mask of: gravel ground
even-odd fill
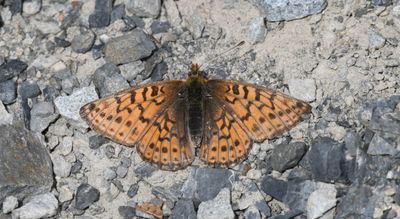
[[[400,3],[394,0],[345,1],[307,0],[226,0],[222,1],[160,0],[0,0],[0,204],[0,218],[152,218],[162,216],[166,218],[276,218],[400,218],[400,49]],[[135,149],[119,145],[96,134],[79,118],[79,109],[83,104],[134,85],[152,81],[185,78],[191,62],[201,63],[211,78],[234,79],[258,84],[287,93],[312,104],[312,114],[288,133],[260,144],[254,144],[247,160],[231,169],[212,169],[197,160],[187,169],[174,172],[163,171],[142,161]],[[244,40],[244,45],[222,55],[217,55]],[[148,208],[156,209],[151,216]]]

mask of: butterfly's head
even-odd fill
[[[201,65],[200,67],[197,63],[192,63],[191,68],[188,74],[188,80],[191,81],[198,81],[203,82],[208,79],[205,72],[200,70]]]

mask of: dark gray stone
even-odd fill
[[[60,47],[65,48],[70,46],[71,44],[72,43],[68,41],[64,38],[59,37],[55,37],[54,40],[57,47]]]
[[[9,9],[12,14],[13,15],[18,14],[22,12],[22,0],[5,0],[4,4],[5,6],[9,6]]]
[[[357,165],[354,171],[354,175],[349,179],[353,182],[357,182],[362,183],[369,185],[380,185],[385,181],[389,171],[393,171],[392,168],[400,165],[400,161],[392,158],[388,156],[371,156],[362,151],[360,151],[357,157]]]
[[[41,93],[41,91],[38,85],[35,81],[33,81],[27,80],[29,81],[25,81],[20,85],[19,90],[19,92],[21,96],[22,99],[33,98],[39,96]]]
[[[127,0],[126,2],[125,0],[127,10],[131,12],[135,15],[141,17],[148,17],[157,18],[160,12],[161,8],[161,0]]]
[[[122,90],[130,88],[129,84],[126,80],[120,73],[120,72],[119,68],[115,65],[111,63],[107,63],[102,66],[98,68],[95,72],[93,76],[93,82],[98,91],[99,91],[100,97],[104,97],[115,93]]]
[[[308,152],[300,163],[305,169],[309,170],[312,174],[314,179],[321,181],[328,182],[336,181],[345,183],[349,182],[349,178],[353,173],[355,164],[353,159],[351,160],[346,160],[345,155],[345,148],[344,144],[337,142],[331,138],[325,137],[317,137],[312,143],[310,151]]]
[[[388,6],[392,5],[393,1],[392,3],[392,0],[372,0],[372,4],[375,6]]]
[[[123,157],[121,161],[121,166],[128,168],[130,167],[132,162],[130,158],[128,157]]]
[[[2,202],[5,197],[12,195],[20,199],[33,194],[49,192],[53,185],[53,179],[52,162],[48,153],[45,147],[37,137],[31,132],[21,127],[21,125],[14,125],[12,126],[0,126],[0,180],[0,202]]]
[[[269,162],[273,169],[282,172],[293,167],[295,167],[302,157],[306,151],[306,147],[305,143],[301,142],[292,142],[294,143],[285,144],[281,144],[275,147],[269,159]]]
[[[80,160],[76,160],[76,162],[74,162],[71,168],[71,174],[75,174],[79,172],[81,170],[82,166],[82,162]]]
[[[170,215],[169,219],[196,219],[196,212],[194,206],[193,201],[188,199],[181,199],[177,201],[174,208],[173,208],[171,216]]]
[[[73,51],[77,53],[84,53],[90,50],[92,47],[95,41],[95,34],[89,29],[85,27],[81,27],[80,26],[79,31],[72,40],[71,45]]]
[[[81,184],[78,188],[75,196],[75,200],[76,200],[75,204],[75,208],[82,210],[86,209],[87,208],[95,202],[99,200],[100,194],[99,190],[88,184]]]
[[[393,145],[389,142],[384,139],[377,134],[375,134],[370,143],[368,149],[367,153],[371,155],[388,155],[395,156],[400,151],[396,150],[395,145]]]
[[[340,218],[374,218],[374,212],[375,208],[378,204],[383,202],[383,194],[374,193],[370,187],[361,185],[355,185],[350,187],[345,196],[343,197],[336,210],[336,214],[335,218],[339,219]]]
[[[91,52],[92,50],[92,57],[96,60],[100,58],[104,55],[103,52],[104,44],[98,44],[100,45],[95,45],[93,46]]]
[[[293,209],[283,213],[283,214],[270,217],[272,219],[291,219],[295,218],[303,213],[302,211],[297,209]]]
[[[167,32],[170,27],[170,25],[168,21],[162,22],[164,21],[155,20],[150,26],[151,29],[153,34],[155,34]]]
[[[255,0],[257,5],[260,10],[266,17],[268,21],[286,21],[303,18],[310,15],[319,13],[323,11],[327,5],[327,0]]]
[[[358,148],[361,148],[362,144],[362,141],[360,136],[357,132],[351,131],[347,133],[346,132],[345,140],[344,138],[346,150],[350,155],[354,157],[355,156]]]
[[[162,197],[167,200],[174,202],[178,201],[178,199],[181,195],[181,192],[170,188],[165,188],[158,186],[156,186],[152,188],[152,193],[157,197]]]
[[[278,180],[272,177],[268,176],[267,176],[262,180],[261,185],[261,189],[267,194],[271,196],[279,201],[283,201],[283,200],[287,193],[288,186],[288,182],[282,180]]]
[[[161,63],[156,64],[151,73],[151,80],[154,81],[160,81],[162,80],[164,75],[168,72],[168,66],[165,62],[161,62]]]
[[[95,9],[94,13],[89,16],[89,26],[92,28],[99,28],[108,26],[110,23],[110,17],[112,9],[112,4],[113,4],[112,0],[96,0],[95,5]]]
[[[26,63],[20,60],[16,59],[12,60],[11,60],[4,64],[0,65],[0,82],[3,82],[13,78],[13,77],[17,76],[21,73],[28,67]]]
[[[157,170],[158,169],[157,167],[152,165],[148,163],[145,163],[141,165],[134,169],[134,172],[141,178],[146,178],[151,176],[153,172]]]
[[[110,159],[114,156],[115,152],[115,148],[111,145],[107,145],[105,148],[105,153],[106,157]]]
[[[127,192],[128,197],[133,198],[137,193],[139,188],[138,184],[132,184],[129,188]]]
[[[123,16],[123,19],[126,25],[126,31],[129,30],[134,29],[132,28],[138,27],[142,29],[145,27],[145,23],[142,18],[138,17],[134,15],[132,16]]]
[[[130,206],[120,206],[118,209],[118,211],[120,215],[123,219],[133,219],[136,215],[136,213],[135,208],[134,208]]]
[[[110,141],[106,138],[100,135],[96,135],[89,137],[89,147],[92,149],[97,149],[104,144],[105,144]]]
[[[5,104],[10,104],[14,102],[17,96],[17,86],[16,82],[12,80],[7,80],[9,81],[0,82],[0,100]]]
[[[156,47],[151,38],[147,35],[141,30],[134,30],[122,36],[111,39],[107,44],[105,48],[105,59],[115,64],[123,64],[139,60],[140,59],[145,58],[151,55],[153,51]]]
[[[204,168],[200,168],[196,170],[194,179],[195,179],[197,187],[196,186],[195,197],[196,201],[204,202],[215,198],[222,188],[226,187],[230,188],[232,187],[231,182],[235,181],[235,173],[227,169]]]
[[[119,4],[115,6],[114,7],[111,13],[110,18],[112,24],[115,20],[122,19],[125,15],[125,5],[123,4]]]

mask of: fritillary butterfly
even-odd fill
[[[158,165],[164,170],[175,170],[184,168],[193,162],[195,154],[209,165],[226,167],[234,165],[246,158],[253,142],[261,142],[290,129],[301,119],[301,115],[310,112],[311,108],[308,104],[279,92],[255,85],[231,80],[208,80],[197,64],[193,64],[187,80],[174,80],[157,82],[133,87],[108,97],[87,104],[81,108],[80,115],[89,125],[94,130],[118,143],[128,146],[136,146],[138,152],[144,160]]]

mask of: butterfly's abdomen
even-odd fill
[[[203,113],[202,94],[202,87],[201,83],[197,82],[193,82],[188,85],[188,96],[189,124],[189,128],[191,136],[195,138],[195,141],[200,138],[200,136],[202,132]]]

